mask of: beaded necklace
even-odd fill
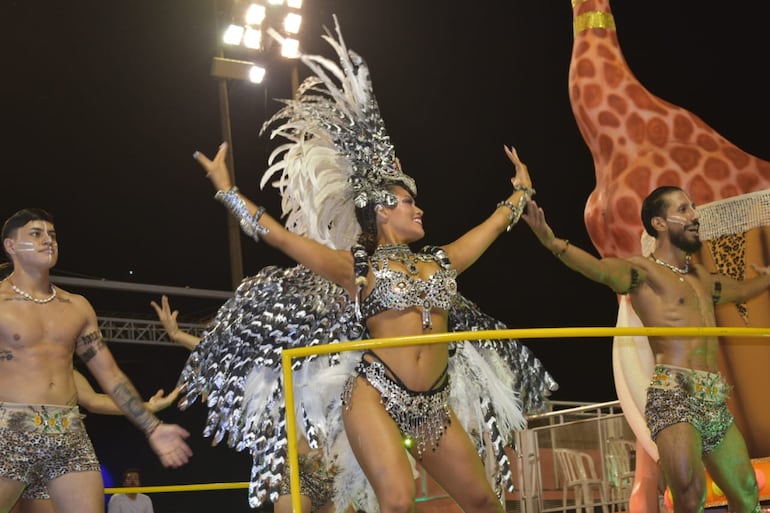
[[[683,274],[684,275],[688,274],[690,270],[691,256],[687,255],[684,267],[682,268],[673,265],[661,260],[654,255],[654,253],[651,253],[651,256],[656,264],[660,265],[669,269],[673,272],[679,275],[679,279],[682,283],[684,280]]]
[[[408,245],[404,244],[385,244],[377,247],[371,257],[376,260],[388,260],[402,264],[410,274],[415,275],[419,272],[418,261],[430,261],[432,257],[421,254],[416,254],[412,252]]]
[[[57,295],[57,290],[53,284],[49,284],[52,292],[50,296],[40,299],[34,297],[27,292],[19,288],[13,283],[9,276],[8,281],[13,291],[24,298],[38,304],[43,304],[51,302]]]

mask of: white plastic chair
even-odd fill
[[[605,444],[606,450],[607,472],[609,484],[609,493],[611,502],[616,505],[617,510],[627,510],[634,479],[634,471],[631,467],[631,455],[635,448],[635,443],[624,439],[608,439]]]
[[[608,502],[607,483],[597,475],[592,457],[587,453],[581,451],[565,449],[553,449],[559,464],[563,496],[563,507],[562,511],[566,512],[569,493],[571,490],[574,501],[574,511],[578,513],[582,510],[586,513],[593,513],[595,504],[594,497],[594,490],[599,490],[600,504],[603,513],[608,513]]]

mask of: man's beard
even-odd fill
[[[692,241],[688,240],[686,237],[686,231],[681,233],[673,234],[671,236],[671,243],[676,247],[684,251],[688,254],[693,254],[700,250],[702,246],[702,241],[698,238]]]

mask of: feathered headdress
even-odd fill
[[[260,182],[261,188],[279,173],[272,184],[280,190],[282,198],[282,212],[288,229],[339,249],[348,248],[354,244],[360,231],[354,209],[374,204],[395,206],[395,197],[387,188],[393,184],[402,185],[416,196],[415,180],[402,172],[383,122],[372,88],[368,67],[360,56],[346,47],[336,17],[334,17],[337,40],[329,33],[323,37],[337,53],[340,64],[318,55],[302,55],[301,60],[315,73],[301,84],[293,100],[282,100],[286,105],[262,126],[261,134],[279,120],[283,123],[272,130],[271,137],[282,136],[289,141],[275,149],[268,160],[269,165]]]

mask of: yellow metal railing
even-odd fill
[[[533,328],[444,333],[438,334],[391,338],[371,339],[343,342],[283,350],[282,355],[285,405],[292,508],[295,513],[301,513],[301,502],[299,490],[299,476],[295,411],[292,368],[292,359],[307,356],[366,349],[374,347],[396,347],[423,344],[433,344],[472,340],[508,339],[609,337],[621,336],[674,337],[770,337],[770,328],[693,327],[682,328],[658,327],[641,328],[609,327],[573,327],[569,328]]]
[[[770,328],[691,327],[687,328],[667,328],[574,327],[570,328],[530,328],[446,333],[393,338],[371,339],[343,342],[284,350],[282,354],[288,450],[288,462],[290,474],[292,508],[294,512],[301,513],[301,504],[299,490],[299,480],[296,424],[293,387],[292,362],[293,358],[365,349],[375,347],[394,347],[424,344],[433,344],[472,340],[509,339],[576,338],[628,336],[711,337],[770,337]],[[249,482],[234,482],[232,483],[219,483],[113,488],[105,488],[105,493],[150,493],[181,492],[238,489],[247,489]]]

